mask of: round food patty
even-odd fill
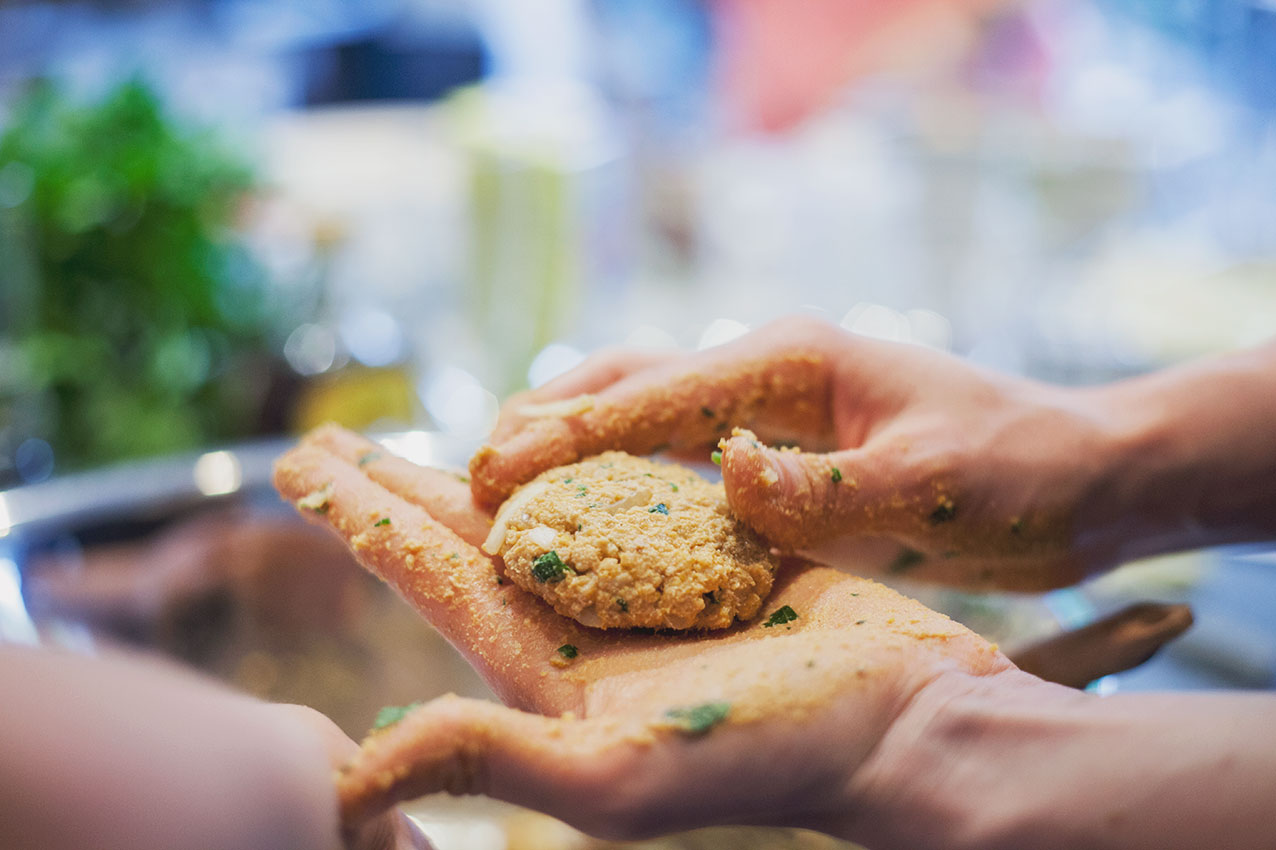
[[[507,576],[520,587],[545,599],[557,612],[587,625],[605,628],[640,627],[679,629],[719,629],[754,616],[771,590],[778,561],[760,539],[729,513],[722,485],[707,482],[688,468],[636,458],[623,452],[607,452],[580,462],[548,470],[519,489],[501,506],[484,550],[503,557]]]

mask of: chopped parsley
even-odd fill
[[[937,506],[934,511],[930,514],[929,519],[932,524],[939,524],[953,520],[956,514],[955,506],[951,500],[947,500]]]
[[[673,492],[678,492],[679,488],[678,484],[674,483],[671,483],[670,485]]]
[[[564,658],[569,659],[575,659],[579,654],[577,646],[570,644],[565,644],[557,648],[557,653]]]
[[[358,466],[361,468],[372,462],[379,460],[382,456],[380,452],[374,451],[370,451],[363,454],[358,460]]]
[[[449,560],[459,559],[459,552],[452,552],[448,557]]]
[[[843,479],[842,473],[841,473],[839,468],[833,467],[831,471],[831,479],[833,483],[840,483]]]
[[[374,523],[374,527],[379,527],[391,525],[391,521],[389,517],[385,517]]]
[[[715,701],[693,706],[668,709],[665,714],[666,718],[673,722],[681,733],[693,737],[704,735],[727,718],[730,708],[730,703],[723,701]]]
[[[564,579],[569,568],[561,559],[556,551],[552,550],[537,557],[534,561],[531,571],[533,578],[542,583],[555,583]]]
[[[408,705],[400,706],[385,706],[379,710],[374,720],[372,731],[381,730],[398,723],[411,711],[420,705],[420,702],[415,702]]]
[[[659,513],[665,515],[669,515],[669,510],[666,504],[662,502],[657,504],[657,505],[648,509],[648,513]]]
[[[711,452],[710,458],[713,463],[717,465],[721,465],[722,461],[722,452],[719,450],[715,450]]]
[[[896,557],[887,568],[888,572],[896,574],[905,572],[917,566],[926,560],[926,556],[921,552],[917,550],[909,548],[904,548]]]
[[[784,605],[772,613],[768,619],[763,625],[765,627],[771,627],[784,624],[798,619],[798,615],[791,606]]]

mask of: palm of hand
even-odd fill
[[[450,696],[417,708],[397,725],[372,735],[338,778],[344,817],[353,826],[400,800],[436,790],[486,794],[545,811],[594,833],[630,836],[714,823],[790,823],[799,811],[806,826],[846,806],[846,784],[899,712],[926,683],[948,669],[982,675],[1011,666],[995,648],[956,623],[876,583],[802,561],[786,561],[765,610],[791,609],[796,619],[769,624],[765,617],[721,632],[649,633],[589,629],[563,617],[501,577],[499,565],[476,548],[491,522],[456,477],[382,454],[374,444],[336,428],[314,434],[277,465],[276,484],[304,513],[338,530],[366,566],[391,584],[466,656],[510,708]]]

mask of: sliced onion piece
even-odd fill
[[[584,394],[572,398],[538,404],[527,404],[518,408],[517,413],[522,416],[530,418],[560,418],[577,415],[593,409],[595,405],[595,396],[588,394]]]
[[[506,536],[509,520],[532,500],[543,493],[547,487],[546,482],[535,482],[525,486],[519,490],[505,502],[497,512],[490,532],[481,547],[484,552],[490,555],[498,554]]]
[[[648,504],[652,496],[652,491],[647,488],[642,488],[632,493],[628,496],[610,505],[603,507],[602,510],[613,513],[632,507],[641,506]]]

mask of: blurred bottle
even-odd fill
[[[474,329],[483,342],[485,362],[478,367],[482,379],[500,396],[525,386],[528,366],[541,348],[588,320],[588,303],[614,301],[614,289],[622,284],[627,250],[624,158],[611,115],[586,76],[586,5],[578,0],[539,0],[520,4],[485,3],[481,21],[491,53],[492,76],[485,84],[458,92],[450,101],[451,117],[470,170],[470,257],[468,305]]]

